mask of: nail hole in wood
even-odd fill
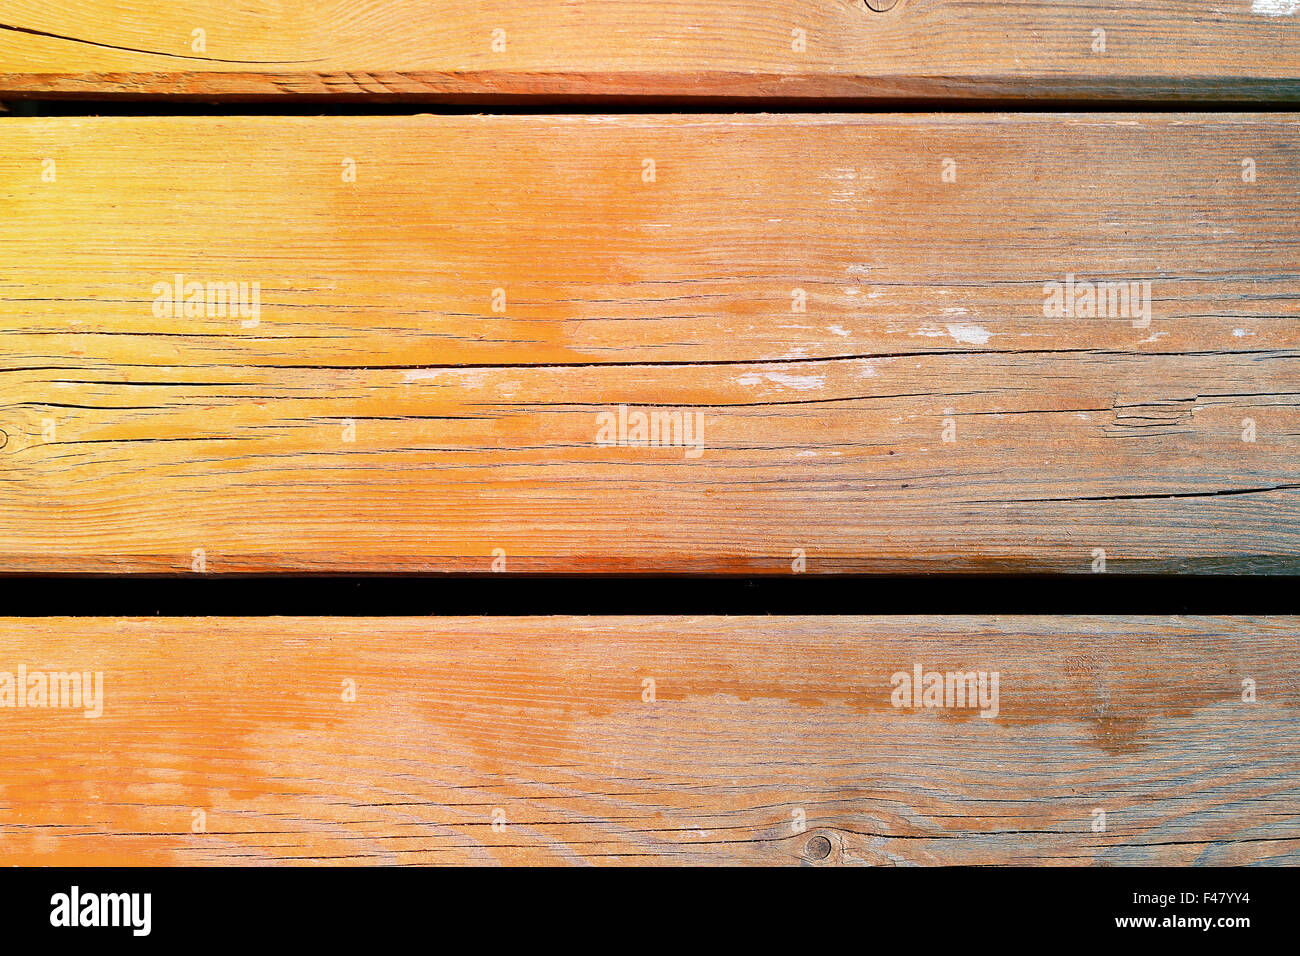
[[[809,858],[815,860],[824,860],[829,856],[832,850],[832,845],[829,839],[824,836],[818,835],[811,838],[808,842],[806,848],[806,853]]]

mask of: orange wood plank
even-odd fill
[[[482,0],[473,4],[440,0],[310,0],[288,4],[254,4],[221,0],[6,0],[0,22],[0,93],[37,96],[340,97],[375,99],[489,100],[502,97],[699,96],[834,98],[914,96],[1287,99],[1300,92],[1300,25],[1296,0],[1162,0],[1101,6],[1081,0],[778,0]]]
[[[26,865],[463,863],[1227,864],[1300,862],[1300,731],[1295,618],[552,618],[525,619],[7,619],[0,627],[0,862]],[[52,673],[88,672],[102,677],[94,719],[82,707],[14,707],[4,681],[23,666],[29,683]],[[911,707],[895,674],[984,672],[982,706]]]

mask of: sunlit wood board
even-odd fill
[[[1300,566],[1300,122],[1294,114],[8,118],[0,129],[0,570],[49,572],[444,571],[902,572],[1293,572]]]
[[[688,0],[346,0],[261,4],[219,0],[7,0],[0,14],[0,95],[273,98],[286,97],[487,101],[503,98],[718,97],[809,99],[940,97],[1110,99],[1288,99],[1300,93],[1300,17],[1296,0],[1158,0],[1100,5],[1079,0]]]

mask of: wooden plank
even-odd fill
[[[7,864],[509,863],[1227,864],[1300,862],[1300,731],[1296,618],[551,618],[474,619],[8,619],[0,622],[1,671],[35,686],[51,673],[98,672],[103,685],[92,706],[0,708],[0,860]],[[899,679],[919,666],[926,672],[985,674],[982,707],[909,707]]]
[[[1290,99],[1300,94],[1300,25],[1296,0],[1154,0],[1103,7],[1083,0],[877,0],[881,13],[863,0],[586,0],[487,0],[473,4],[441,0],[361,0],[267,5],[215,0],[6,0],[0,28],[0,94],[35,96],[299,97],[489,101],[503,97],[729,97],[826,98],[975,96],[980,97]]]
[[[1291,115],[621,116],[7,119],[0,142],[0,464],[0,570],[7,571],[1051,571],[1274,572],[1300,570],[1300,324],[1300,119],[1294,114]],[[674,414],[694,430],[646,447],[633,415]],[[1120,281],[1133,298],[1108,297],[1103,318],[1084,311],[1081,281]],[[228,282],[246,282],[242,317],[205,298]],[[174,276],[207,284],[191,309],[172,310]]]

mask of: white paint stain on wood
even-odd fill
[[[770,382],[798,390],[810,390],[824,387],[824,377],[814,375],[795,375],[778,372],[768,372],[760,374],[754,373],[746,374],[737,380],[740,385],[761,385],[764,378]]]
[[[1250,12],[1264,16],[1277,17],[1294,15],[1300,7],[1300,0],[1253,0]]]
[[[954,324],[946,324],[949,335],[959,343],[981,345],[987,343],[992,334],[979,325],[969,324]]]

